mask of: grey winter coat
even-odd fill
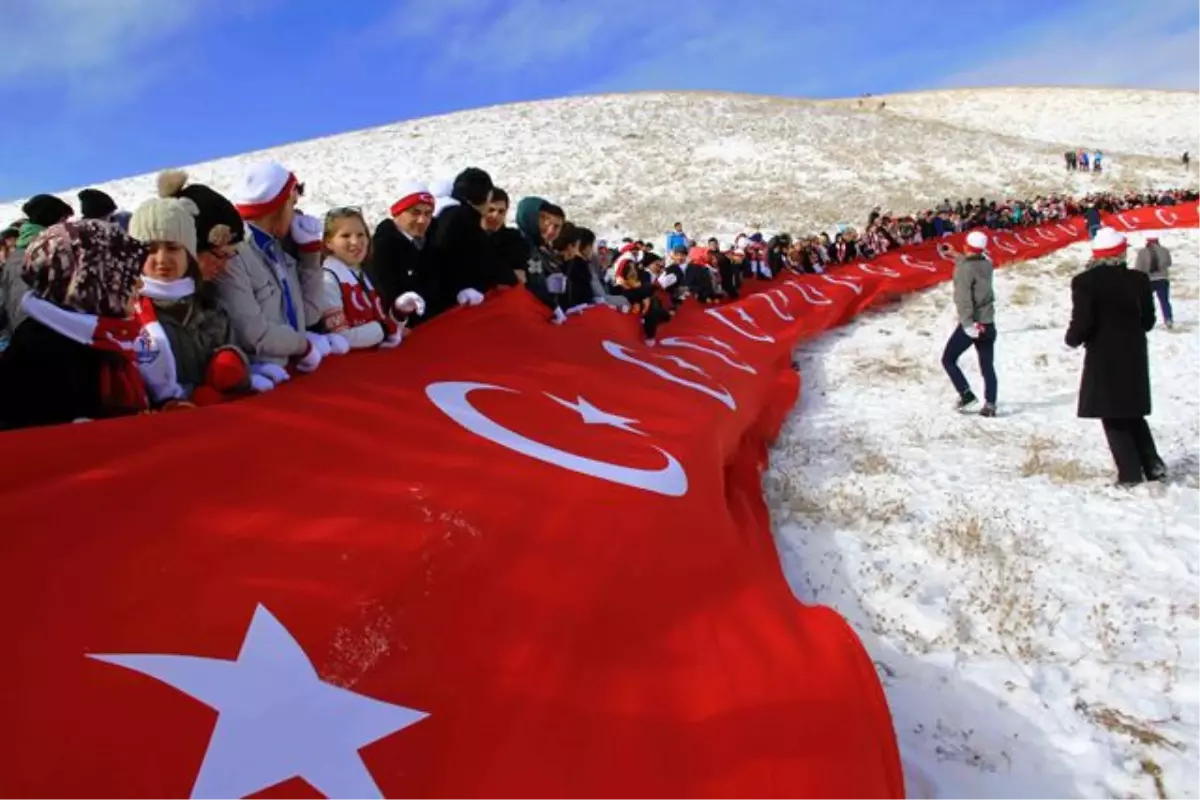
[[[1169,250],[1158,243],[1150,243],[1138,253],[1135,261],[1134,269],[1147,275],[1152,282],[1169,280],[1169,272],[1172,262]]]
[[[25,252],[25,248],[17,248],[10,253],[0,269],[0,335],[10,336],[26,315],[20,305],[23,296],[30,289],[21,276]]]
[[[982,324],[995,324],[995,297],[993,285],[994,264],[983,255],[970,254],[957,260],[953,276],[953,294],[956,310],[960,324],[965,328],[977,323]]]
[[[229,317],[234,333],[234,341],[247,355],[253,363],[271,363],[282,366],[291,358],[303,356],[308,347],[306,329],[319,321],[319,303],[312,300],[314,286],[319,298],[322,276],[318,255],[299,264],[279,246],[275,247],[281,268],[278,273],[252,236],[247,236],[216,281],[219,303]],[[290,324],[285,309],[283,281],[287,282],[297,320],[295,328]],[[300,275],[304,269],[314,272],[306,281]]]

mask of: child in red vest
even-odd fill
[[[375,347],[390,348],[400,344],[407,329],[403,320],[396,319],[396,310],[385,310],[379,295],[361,266],[370,251],[371,236],[364,218],[358,209],[343,208],[334,210],[325,217],[324,247],[327,254],[323,263],[322,320],[325,332],[339,334],[348,341],[352,350]],[[399,298],[396,304],[419,314],[424,311],[424,302],[420,297],[410,292]]]

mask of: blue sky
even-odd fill
[[[1200,79],[1200,11],[1193,0],[1006,0],[996,3],[905,0],[339,0],[6,0],[0,82],[0,198],[13,198],[178,166],[280,144],[466,108],[572,94],[650,89],[703,89],[814,97],[831,97],[954,86],[1070,84],[1197,90]]]

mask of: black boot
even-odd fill
[[[962,412],[970,410],[975,405],[979,402],[977,398],[969,389],[961,394],[956,406],[956,410]]]

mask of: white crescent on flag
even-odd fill
[[[688,492],[688,478],[680,462],[668,452],[656,446],[650,446],[665,458],[666,464],[660,469],[640,469],[586,457],[539,442],[502,425],[481,412],[472,405],[468,395],[477,391],[493,391],[522,394],[517,390],[491,384],[472,382],[439,382],[426,386],[426,395],[437,408],[469,432],[512,451],[576,473],[670,497],[682,497]],[[638,422],[602,411],[581,397],[573,403],[543,392],[549,399],[580,414],[584,423],[606,425],[639,436],[646,434],[631,427]]]
[[[1178,222],[1178,215],[1174,212],[1159,208],[1155,210],[1155,217],[1167,227],[1172,227]]]
[[[620,361],[638,366],[667,381],[706,395],[720,402],[732,411],[737,409],[736,400],[726,387],[720,384],[716,384],[718,388],[684,378],[654,364],[637,357],[631,348],[606,340],[600,344],[607,354]],[[681,369],[705,377],[710,377],[706,371],[694,364],[679,357],[668,354],[659,354],[655,356],[669,361]]]
[[[821,278],[828,283],[844,286],[853,290],[856,295],[861,295],[863,290],[861,284],[853,278],[836,276],[826,273],[821,275]]]
[[[706,313],[712,316],[742,336],[753,341],[768,343],[774,343],[775,339],[764,331],[754,318],[750,315],[746,309],[740,305],[734,306],[705,309]],[[745,324],[752,326],[759,332],[755,334],[743,327],[741,323],[728,319],[724,314],[726,308],[731,308]]]
[[[861,262],[857,264],[859,270],[865,273],[878,275],[888,277],[900,277],[900,273],[887,267],[877,267],[869,263]]]
[[[911,256],[903,253],[900,257],[900,261],[907,266],[930,272],[936,272],[936,266],[929,262],[916,260]]]
[[[784,284],[797,290],[805,301],[811,305],[820,306],[830,305],[834,302],[817,288],[806,286],[794,280],[787,280]]]

